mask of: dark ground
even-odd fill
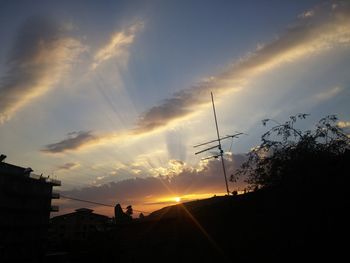
[[[334,261],[341,256],[346,256],[347,238],[345,230],[348,224],[346,217],[348,206],[345,191],[332,191],[328,193],[321,190],[310,192],[306,190],[294,194],[291,189],[279,188],[271,188],[236,196],[215,197],[203,200],[190,202],[164,208],[155,212],[141,220],[134,220],[130,223],[120,224],[106,233],[100,233],[83,243],[66,243],[65,249],[69,254],[58,262],[140,262],[144,261],[167,262],[241,262],[272,261],[276,262],[315,261],[330,259]]]

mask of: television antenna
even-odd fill
[[[224,153],[222,149],[221,141],[230,138],[236,138],[240,135],[245,134],[241,132],[236,133],[232,135],[227,135],[223,137],[220,137],[220,136],[217,119],[215,106],[214,101],[213,94],[211,91],[211,96],[213,111],[216,129],[217,135],[217,139],[202,143],[192,146],[195,148],[210,144],[216,142],[217,142],[217,145],[206,148],[195,153],[195,155],[211,150],[216,148],[220,151],[219,152],[214,154],[214,155],[204,158],[201,159],[204,160],[221,157],[222,166],[225,182],[227,192],[228,196],[230,193],[228,185],[227,177],[224,158],[223,159]]]

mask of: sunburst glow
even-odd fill
[[[1,2],[0,16],[7,21],[0,26],[1,45],[0,50],[0,153],[8,156],[5,161],[15,165],[34,168],[35,173],[56,178],[63,183],[59,189],[64,195],[110,205],[108,212],[106,207],[97,208],[77,201],[52,201],[60,204],[60,214],[85,206],[113,217],[115,204],[132,205],[135,210],[150,212],[163,207],[217,197],[227,194],[221,160],[206,157],[218,155],[220,149],[214,145],[217,138],[210,93],[214,94],[219,131],[222,137],[244,131],[244,136],[222,140],[223,161],[228,175],[233,175],[245,160],[247,151],[260,144],[260,136],[269,127],[262,127],[261,120],[268,118],[284,120],[297,113],[310,113],[310,126],[326,114],[337,114],[340,126],[350,133],[350,91],[348,71],[350,58],[350,2],[342,0],[276,1],[269,5],[256,1],[202,1],[200,6],[191,1],[112,1],[107,5],[101,1],[55,1],[49,5],[43,0],[38,0],[33,4],[14,0]],[[245,178],[241,177],[235,182],[228,182],[228,190],[238,194],[248,192]],[[252,13],[252,3],[260,7]],[[207,147],[212,149],[195,154]],[[198,149],[192,147],[203,143]]]

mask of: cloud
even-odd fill
[[[37,98],[49,91],[63,76],[69,69],[71,64],[84,49],[83,45],[77,40],[71,37],[66,37],[60,26],[48,18],[34,17],[25,22],[19,32],[12,52],[7,63],[8,69],[6,75],[1,78],[0,85],[0,124],[8,120],[20,109]]]
[[[143,28],[144,24],[141,22],[137,22],[123,31],[117,32],[112,35],[108,43],[101,48],[96,52],[94,56],[94,60],[91,69],[95,69],[103,63],[113,58],[118,57],[120,60],[128,56],[128,49],[135,39],[137,33]]]
[[[221,161],[214,159],[201,163],[201,166],[196,168],[188,166],[181,161],[171,160],[169,164],[170,166],[163,169],[158,168],[158,170],[164,172],[155,177],[152,170],[146,177],[129,179],[118,182],[112,182],[97,186],[86,187],[81,189],[76,189],[62,192],[63,195],[105,203],[112,204],[118,203],[127,204],[132,203],[133,205],[157,202],[161,197],[172,196],[179,196],[191,194],[196,194],[226,192],[222,170]],[[229,155],[225,157],[227,171],[229,175],[235,171],[243,162],[246,159],[245,155],[236,154],[238,155]],[[233,185],[230,183],[231,190],[239,188],[245,187],[243,180]]]
[[[91,131],[81,131],[77,132],[73,132],[68,134],[68,138],[62,140],[56,143],[46,145],[41,151],[48,153],[59,153],[71,150],[76,150],[82,147],[83,146],[93,143],[95,143],[99,141],[99,137],[93,135]]]
[[[72,132],[68,133],[66,138],[58,142],[50,144],[45,145],[41,150],[42,152],[47,153],[61,153],[69,151],[77,151],[89,146],[103,145],[112,143],[118,141],[116,142],[124,141],[131,138],[129,133],[101,133],[97,134],[91,131],[80,131],[78,132]]]
[[[350,46],[350,5],[342,2],[335,7],[329,4],[318,6],[312,11],[313,15],[306,19],[300,19],[297,24],[291,27],[283,34],[271,42],[259,45],[257,49],[226,68],[219,74],[212,76],[193,86],[175,93],[158,105],[151,107],[139,116],[134,127],[120,135],[99,135],[99,141],[112,137],[116,140],[138,138],[142,135],[146,135],[164,129],[180,120],[191,117],[210,104],[210,92],[214,91],[216,96],[231,92],[240,92],[254,76],[274,69],[285,64],[297,61],[333,48]],[[139,25],[116,34],[106,46],[96,53],[95,60],[96,66],[120,53],[123,48],[129,46],[133,41]],[[327,92],[316,95],[316,99],[323,100],[335,95],[341,91],[341,87],[335,87]],[[79,139],[79,147],[69,147],[68,150],[76,150],[92,144],[90,140],[84,141]],[[180,154],[174,152],[172,147],[169,143],[169,155]],[[119,41],[113,39],[125,39]],[[59,149],[66,150],[63,147]]]
[[[130,46],[134,41],[136,35],[145,25],[141,22],[137,22],[125,29],[112,35],[108,43],[96,51],[91,68],[91,69],[95,69],[105,62],[113,58],[118,58],[119,60],[123,60],[128,57],[128,50]],[[111,139],[118,141],[123,139],[127,136],[132,137],[128,132],[120,134],[114,133],[94,134],[90,131],[82,131],[78,132],[74,132],[67,135],[69,137],[58,142],[46,145],[41,151],[48,153],[60,153],[68,151],[76,151],[86,147],[86,146],[99,145],[106,143],[107,141],[112,142]],[[70,24],[66,24],[65,28],[71,29]],[[110,103],[109,99],[107,98],[108,103]]]
[[[311,17],[315,15],[315,11],[313,10],[309,10],[304,12],[297,17],[301,18],[307,18]]]
[[[71,170],[76,168],[80,166],[80,164],[75,162],[70,162],[66,163],[62,165],[60,165],[57,167],[58,171],[65,170]]]
[[[176,93],[172,97],[165,100],[159,105],[152,107],[141,115],[133,131],[134,134],[142,134],[166,126],[172,122],[182,118],[187,117],[209,102],[210,98],[210,91],[214,91],[217,94],[230,91],[237,91],[255,75],[275,68],[285,63],[289,63],[326,50],[340,46],[344,46],[348,47],[350,43],[350,12],[348,4],[343,3],[341,8],[334,8],[328,4],[307,12],[314,15],[308,15],[309,19],[305,20],[300,20],[298,24],[288,29],[285,33],[275,40],[259,48],[228,68],[220,74],[189,88]]]
[[[350,128],[350,122],[348,121],[339,121],[337,124],[337,126],[343,129],[346,128]]]
[[[324,91],[319,93],[315,95],[314,94],[314,99],[320,102],[321,101],[329,100],[330,99],[339,94],[339,93],[344,89],[338,86],[336,86]]]
[[[342,129],[343,129],[344,133],[347,134],[347,135],[350,139],[350,121],[339,121],[337,124],[338,127]]]

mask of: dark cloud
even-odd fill
[[[137,123],[136,128],[133,130],[134,134],[141,134],[155,129],[164,126],[174,119],[188,115],[188,114],[193,111],[192,105],[196,104],[201,105],[204,101],[204,96],[200,94],[204,93],[208,94],[208,90],[203,91],[200,86],[193,88],[175,93],[172,98],[166,99],[161,105],[155,106],[151,108],[142,115]],[[193,94],[195,90],[199,90],[197,94]]]
[[[56,168],[58,168],[58,170],[70,170],[78,167],[79,165],[79,163],[71,162],[69,162],[62,165],[60,165]]]
[[[155,198],[165,196],[193,194],[220,192],[226,192],[224,179],[222,171],[221,160],[213,159],[206,163],[200,170],[185,166],[183,162],[179,161],[175,161],[177,165],[183,165],[183,168],[176,174],[166,175],[155,177],[150,176],[143,178],[138,178],[125,180],[118,182],[111,182],[98,186],[86,187],[79,190],[77,189],[62,192],[63,195],[110,204],[120,203],[125,204],[141,204],[147,202],[149,196]],[[229,155],[225,157],[228,176],[232,173],[242,164],[246,157],[243,155],[238,154],[236,155]],[[241,180],[236,183],[230,183],[230,190],[244,187],[245,183]]]
[[[99,138],[97,136],[93,135],[91,131],[82,131],[78,132],[69,133],[67,138],[65,139],[56,143],[46,145],[41,151],[49,153],[58,153],[67,151],[71,150],[75,150],[79,148],[83,145],[85,145],[92,142],[96,142]]]
[[[19,31],[12,51],[7,62],[8,72],[1,78],[0,87],[0,124],[11,118],[14,113],[33,99],[42,95],[60,79],[62,74],[67,68],[67,63],[73,59],[79,51],[81,47],[79,41],[63,36],[63,33],[59,25],[50,19],[45,17],[34,17],[25,21],[22,27]]]
[[[314,10],[308,11],[313,15],[300,20],[277,39],[261,47],[230,67],[224,72],[197,85],[185,90],[176,93],[170,98],[165,100],[159,105],[153,107],[146,111],[139,119],[133,132],[137,134],[148,132],[167,125],[172,121],[187,116],[195,111],[199,107],[210,102],[210,91],[217,93],[233,90],[249,79],[252,75],[268,69],[277,65],[307,56],[318,51],[328,49],[339,44],[349,44],[350,32],[349,31],[350,16],[349,5],[344,2],[340,2],[336,5],[333,2],[318,6]]]

